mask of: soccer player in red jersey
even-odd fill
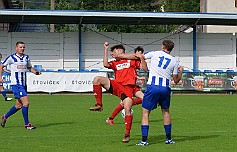
[[[104,53],[103,64],[105,68],[112,69],[114,72],[114,76],[115,76],[114,80],[110,80],[109,78],[100,76],[96,76],[93,81],[93,90],[96,101],[96,105],[90,108],[90,110],[95,111],[101,111],[103,110],[102,103],[102,87],[104,88],[112,94],[118,96],[122,101],[124,106],[125,112],[125,116],[124,121],[126,130],[125,133],[124,137],[122,141],[123,143],[129,142],[130,138],[130,132],[132,125],[132,121],[133,117],[131,114],[131,109],[133,102],[132,98],[134,95],[134,88],[136,88],[136,82],[137,76],[136,69],[140,69],[140,60],[134,60],[122,59],[118,58],[119,53],[120,54],[124,54],[125,50],[124,46],[120,44],[112,46],[110,54],[115,60],[108,62],[108,53],[109,45],[106,41],[104,44]]]
[[[135,97],[138,97],[135,99],[133,99],[133,105],[137,105],[142,103],[142,99],[144,95],[142,91],[139,89],[139,85],[140,85],[145,82],[145,77],[139,77],[137,76],[136,85],[137,87],[134,88],[134,93]],[[124,107],[124,106],[123,102],[122,102],[117,105],[112,113],[106,121],[106,123],[111,124],[109,125],[113,125],[114,123],[114,119],[118,114]],[[137,53],[143,54],[144,50],[141,46],[138,46],[138,47],[134,49],[134,54]],[[125,57],[130,55],[127,54],[121,54],[117,57],[122,58],[120,57],[125,58],[127,58]],[[137,70],[137,74],[138,75],[139,70]]]

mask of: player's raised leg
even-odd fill
[[[107,90],[108,90],[110,86],[110,82],[108,78],[100,76],[96,76],[93,81],[93,91],[96,101],[96,102],[95,106],[89,108],[91,109],[88,110],[95,111],[101,111],[103,110],[102,101],[102,87],[106,89]]]

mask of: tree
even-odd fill
[[[163,11],[168,12],[199,12],[200,4],[199,0],[55,0],[55,10],[93,10],[100,11],[98,10],[107,11],[131,11],[152,12],[159,12]],[[165,33],[173,31],[179,25],[138,25],[140,24],[134,25],[117,25],[111,24],[109,25],[103,24],[99,25],[83,25],[83,31],[91,30],[95,30],[99,32],[105,31],[110,32],[121,32],[132,33],[136,32],[141,33]],[[40,9],[45,10],[50,9],[50,0],[46,0],[46,3],[42,4],[42,0],[27,0],[30,2],[25,4],[26,8],[32,7],[29,9]],[[55,31],[61,32],[68,31],[78,31],[78,25],[60,24],[55,25]],[[40,5],[38,5],[40,1]]]
[[[163,7],[165,12],[199,12],[199,2],[200,4],[199,0],[101,0],[97,1],[91,0],[81,0],[81,1],[83,5],[78,6],[82,9],[89,10],[103,10],[110,11],[108,10],[125,11],[123,10],[130,11],[134,11],[155,12],[161,12]],[[93,30],[100,31],[104,31],[110,32],[112,31],[117,32],[136,33],[134,32],[143,33],[165,33],[170,32],[180,26],[178,25],[112,25],[114,24],[108,25],[103,25],[105,24],[101,25],[97,25]],[[95,6],[94,8],[92,7]]]
[[[164,7],[165,12],[200,12],[200,0],[162,0],[162,2],[161,2]]]

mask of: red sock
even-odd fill
[[[133,100],[133,105],[137,105],[142,103],[142,99],[141,98],[137,98]]]
[[[101,85],[93,85],[93,90],[94,94],[97,104],[102,105],[102,89]]]
[[[118,104],[115,108],[111,115],[110,115],[109,119],[114,119],[123,108],[125,108],[122,106],[124,105]]]
[[[126,115],[124,120],[125,124],[126,132],[125,133],[126,135],[130,135],[130,132],[132,125],[133,116],[131,115]]]

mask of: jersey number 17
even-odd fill
[[[158,66],[158,67],[162,67],[164,69],[166,69],[170,63],[171,61],[171,59],[167,58],[166,58],[163,56],[158,58],[160,58],[160,60]],[[165,62],[164,64],[162,63]],[[162,66],[163,64],[163,67]]]

